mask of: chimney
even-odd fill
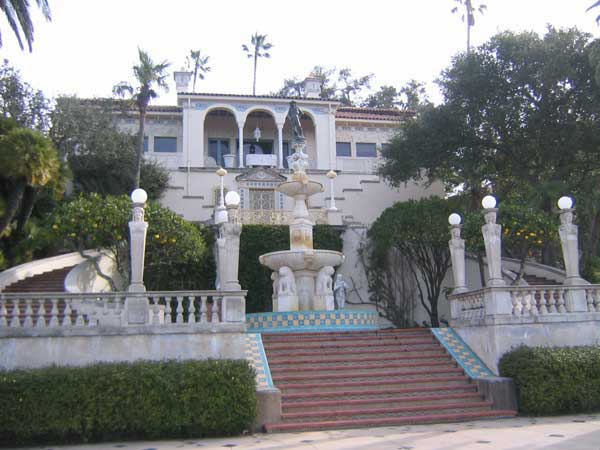
[[[192,73],[183,71],[174,71],[174,77],[176,84],[176,92],[189,92],[189,84],[191,79]]]
[[[320,98],[321,92],[321,81],[317,78],[311,73],[303,82],[304,94],[306,98]]]

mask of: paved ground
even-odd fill
[[[140,450],[210,449],[261,450],[328,450],[332,449],[363,450],[463,450],[478,449],[529,450],[533,449],[556,450],[600,450],[600,414],[544,418],[520,418],[447,424],[395,427],[316,432],[276,434],[269,435],[261,434],[230,438],[141,442],[125,442],[75,446],[32,447],[47,450],[105,450],[109,449]]]

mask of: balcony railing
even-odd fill
[[[285,210],[264,210],[240,209],[239,214],[239,219],[242,224],[284,225],[289,225],[293,217],[293,211]],[[309,213],[311,220],[317,224],[328,224],[326,210],[322,209],[320,210],[310,210]]]

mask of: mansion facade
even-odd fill
[[[301,123],[306,141],[309,160],[308,176],[324,185],[325,191],[310,198],[309,210],[317,223],[367,225],[373,222],[384,209],[399,201],[431,195],[432,191],[410,183],[400,189],[391,189],[377,173],[381,150],[389,141],[399,126],[412,113],[395,109],[376,109],[344,107],[338,101],[319,99],[320,87],[318,80],[308,77],[304,83],[306,97],[300,98],[202,93],[188,93],[190,73],[176,72],[177,106],[151,106],[147,114],[145,144],[146,157],[154,159],[167,167],[171,175],[169,187],[161,202],[189,221],[211,222],[218,200],[219,178],[215,171],[221,166],[227,170],[224,180],[225,189],[238,191],[241,197],[241,219],[243,223],[284,224],[292,208],[292,200],[274,190],[278,184],[288,179],[291,172],[287,163],[292,132],[287,114],[291,100],[295,100],[302,114]],[[120,128],[133,134],[138,129],[137,116],[133,111],[128,117],[118,119]],[[335,210],[331,209],[330,179],[326,175],[332,169],[338,174],[333,183]]]

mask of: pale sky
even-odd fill
[[[271,59],[259,59],[256,94],[266,94],[279,88],[284,78],[305,76],[316,64],[328,67],[350,67],[355,75],[374,73],[373,89],[388,84],[399,87],[412,78],[429,83],[434,97],[433,81],[450,62],[453,55],[466,47],[466,31],[459,15],[451,14],[455,0],[306,0],[302,1],[272,0],[237,1],[231,0],[50,0],[53,20],[46,24],[34,5],[35,37],[33,53],[20,50],[12,33],[3,17],[0,21],[4,45],[0,50],[0,55],[21,70],[24,79],[47,95],[74,94],[83,97],[110,96],[113,85],[120,81],[133,79],[131,68],[136,61],[138,46],[148,51],[155,61],[169,60],[173,70],[180,70],[190,49],[200,49],[210,56],[211,71],[204,81],[198,80],[196,92],[251,94],[252,84],[252,63],[242,51],[241,45],[249,42],[254,31],[266,35],[273,46]],[[600,11],[584,12],[594,0],[485,0],[488,9],[483,16],[477,16],[471,39],[474,45],[482,43],[499,30],[532,30],[543,33],[548,23],[560,28],[575,26],[600,38],[600,29],[594,21]],[[157,104],[175,104],[174,81],[170,76],[171,91],[161,94]]]

